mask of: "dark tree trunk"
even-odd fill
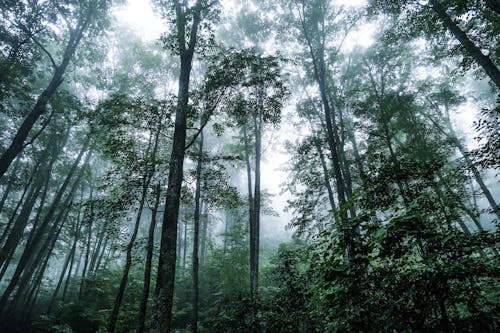
[[[17,294],[14,298],[14,304],[20,300],[26,298],[24,308],[28,308],[30,304],[36,302],[37,292],[39,289],[52,254],[62,229],[67,219],[72,203],[69,203],[66,209],[64,209],[56,220],[52,229],[53,233],[46,239],[43,249],[35,259],[30,269],[24,273],[22,285],[28,285],[28,282],[33,275],[34,277],[31,286],[28,290],[28,297],[23,297],[24,288],[18,288]],[[39,261],[44,263],[42,265],[38,265]],[[14,310],[13,305],[10,309]],[[65,270],[68,267],[64,267]]]
[[[132,263],[132,251],[138,232],[145,201],[146,199],[148,186],[144,185],[140,201],[135,223],[132,235],[126,249],[126,261],[120,284],[114,304],[112,312],[109,319],[108,328],[107,333],[115,333],[116,323],[123,298],[127,284],[129,273]]]
[[[0,273],[0,280],[1,280],[10,261],[23,235],[23,232],[29,221],[29,218],[41,190],[45,182],[45,186],[40,203],[43,206],[47,191],[47,183],[50,177],[52,171],[52,167],[56,160],[61,150],[63,145],[57,147],[54,141],[50,139],[49,144],[53,144],[53,146],[47,148],[45,153],[42,156],[40,162],[41,167],[40,172],[35,183],[31,188],[29,193],[17,218],[12,229],[7,238],[0,252],[0,267],[2,267],[2,271]],[[32,238],[37,232],[37,223],[39,219],[39,214],[37,213],[33,227],[27,242],[27,247],[30,243]],[[46,162],[50,156],[50,162]],[[6,236],[8,236],[5,233],[2,237]]]
[[[500,71],[490,58],[482,53],[480,49],[471,41],[467,35],[447,13],[444,7],[440,4],[438,0],[429,0],[432,8],[448,30],[449,30],[462,45],[468,55],[474,59],[477,64],[483,68],[486,73],[491,79],[498,89],[500,89]]]
[[[340,158],[337,145],[340,144],[338,137],[336,126],[331,117],[332,111],[328,97],[328,93],[326,83],[326,77],[324,48],[324,32],[321,32],[323,39],[317,47],[317,51],[313,45],[313,42],[309,34],[307,24],[305,20],[304,11],[305,9],[303,4],[301,18],[302,32],[306,40],[307,44],[313,64],[314,72],[314,76],[319,88],[323,108],[326,127],[327,141],[331,155],[333,168],[337,187],[337,193],[340,211],[341,211],[341,220],[345,223],[347,220],[347,216],[346,212],[343,208],[347,202],[346,195],[345,185],[342,173]],[[348,239],[346,243],[350,244],[352,242]],[[352,249],[348,249],[348,253],[352,251]]]
[[[255,268],[255,259],[254,255],[255,253],[253,240],[255,236],[255,230],[253,229],[255,225],[254,220],[255,216],[254,211],[254,206],[255,202],[253,196],[253,190],[254,188],[252,184],[252,172],[250,158],[250,147],[246,124],[243,125],[244,148],[246,168],[247,178],[248,200],[249,227],[250,235],[250,256],[249,260],[250,268],[250,292],[253,293],[254,289],[254,284],[253,275],[256,273],[251,270]]]
[[[254,183],[253,206],[253,215],[252,224],[250,228],[250,278],[251,292],[253,296],[258,296],[259,265],[259,245],[260,223],[260,207],[261,203],[260,182],[260,171],[261,151],[262,119],[262,114],[258,111],[253,114],[253,119],[255,135],[255,143],[254,150],[255,148]]]
[[[180,68],[178,92],[178,100],[175,121],[173,141],[169,167],[168,184],[165,202],[165,211],[163,221],[155,298],[155,320],[159,333],[167,333],[171,331],[173,296],[175,279],[177,226],[182,182],[183,178],[183,166],[185,154],[186,134],[186,127],[189,93],[189,85],[193,58],[197,39],[198,27],[201,19],[202,1],[197,0],[191,12],[193,16],[188,42],[186,45],[186,30],[187,24],[185,12],[178,0],[172,1],[176,12],[177,38],[179,43],[180,63]]]
[[[151,139],[149,141],[148,147],[146,151],[145,158],[146,162],[144,166],[143,182],[142,187],[142,192],[136,219],[132,235],[126,250],[126,261],[119,289],[114,303],[113,310],[110,317],[108,327],[108,333],[114,333],[119,312],[127,284],[129,272],[132,264],[132,252],[138,233],[143,209],[146,202],[151,181],[154,174],[154,162],[149,161],[156,161],[156,157],[158,148],[160,131],[158,131],[155,136],[153,152],[149,154]],[[153,133],[151,133],[150,138],[151,138]]]
[[[103,259],[110,237],[108,236],[106,236],[102,247],[96,263],[94,270],[94,272],[98,272],[101,267],[102,261],[103,263]]]
[[[79,241],[82,226],[81,215],[81,208],[78,210],[76,222],[77,228],[75,232],[75,239],[74,250],[71,257],[68,273],[65,282],[61,299],[63,303],[66,299],[67,292],[71,276],[78,246],[78,239]],[[82,188],[80,199],[80,204],[84,203],[83,202],[83,190]]]
[[[139,312],[138,319],[137,333],[143,333],[145,328],[145,321],[150,290],[151,277],[152,263],[154,247],[154,237],[157,220],[157,214],[160,202],[161,187],[158,183],[155,189],[155,203],[152,212],[151,219],[148,236],[147,246],[147,250],[145,266],[144,271],[144,283]]]
[[[500,220],[500,209],[488,188],[485,184],[479,171],[476,167],[471,159],[470,160],[469,154],[458,138],[456,133],[452,125],[450,118],[446,115],[445,119],[447,131],[437,122],[428,115],[428,118],[442,134],[444,134],[451,142],[460,152],[466,164],[467,168],[471,171],[474,178],[478,184],[496,216]],[[448,108],[446,105],[446,112],[448,115]]]
[[[89,195],[90,208],[88,213],[87,224],[88,222],[87,231],[87,237],[85,255],[83,264],[84,264],[81,276],[80,286],[79,288],[78,299],[81,300],[83,296],[85,290],[87,270],[89,262],[92,235],[93,217],[93,185],[91,180],[90,184]],[[87,220],[84,213],[83,221]]]
[[[10,295],[16,286],[21,275],[29,262],[38,252],[37,250],[44,235],[46,230],[49,226],[52,219],[58,207],[63,195],[66,191],[66,189],[77,170],[80,161],[87,149],[90,140],[90,136],[88,136],[78,156],[74,162],[63,184],[62,184],[54,198],[52,203],[47,213],[44,218],[44,220],[38,229],[31,242],[26,247],[19,261],[13,276],[9,284],[5,290],[0,300],[0,309],[4,308]],[[82,169],[81,169],[78,177],[70,191],[67,197],[71,197],[75,190],[83,174]],[[91,151],[87,155],[84,165],[85,167],[88,163],[91,155]]]
[[[198,314],[199,292],[198,269],[199,271],[199,251],[200,217],[200,208],[201,186],[203,150],[203,132],[201,132],[200,136],[196,174],[195,204],[194,213],[193,251],[192,258],[193,298],[192,328],[192,332],[194,333],[198,332]]]
[[[332,188],[330,181],[330,177],[329,172],[323,152],[323,151],[319,142],[317,139],[314,139],[314,144],[318,153],[320,160],[323,172],[325,186],[327,189],[328,196],[331,208],[334,213],[334,217],[337,222],[338,218],[337,207],[335,203],[334,196]]]
[[[63,265],[59,279],[50,301],[46,313],[50,314],[60,289],[63,283],[66,272],[75,253],[77,244],[79,227],[79,222],[77,219],[74,226],[74,233],[75,233],[70,251],[67,255],[66,259]]]
[[[98,257],[101,252],[101,249],[103,245],[104,241],[106,237],[106,227],[104,223],[100,224],[100,229],[98,233],[96,242],[94,243],[94,247],[92,251],[91,257],[88,269],[89,272],[95,272],[95,269]]]
[[[78,186],[81,178],[78,177],[58,214],[54,220],[51,228],[42,245],[34,248],[33,251],[36,251],[25,266],[21,276],[17,275],[16,280],[17,289],[15,294],[9,307],[2,307],[2,313],[1,317],[5,318],[15,311],[17,306],[21,300],[28,299],[29,304],[29,298],[24,297],[25,290],[30,290],[30,280],[32,280],[31,287],[33,292],[41,282],[57,240],[63,227],[69,213],[74,193],[74,189]],[[13,285],[9,284],[6,291]],[[14,277],[18,271],[17,268]],[[12,292],[13,288],[9,290]]]

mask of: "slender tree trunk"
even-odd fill
[[[136,219],[132,235],[126,250],[126,261],[119,289],[114,303],[113,310],[110,317],[108,327],[108,333],[115,333],[116,321],[117,321],[120,308],[127,284],[129,273],[132,263],[132,252],[138,233],[143,209],[146,202],[151,181],[154,174],[154,162],[150,163],[150,160],[155,162],[158,148],[160,131],[158,131],[155,136],[154,147],[151,156],[149,152],[151,142],[150,138],[148,146],[145,157],[146,162],[144,166],[145,172],[144,170],[142,192]],[[153,133],[149,136],[151,137]]]
[[[347,202],[346,195],[345,185],[341,169],[340,159],[337,144],[339,144],[338,135],[335,135],[336,131],[336,124],[331,120],[332,110],[329,102],[326,84],[326,79],[324,55],[324,45],[318,45],[318,49],[316,52],[312,42],[312,40],[307,28],[304,13],[304,7],[302,7],[301,21],[302,27],[302,32],[306,40],[312,60],[314,69],[314,76],[319,88],[325,119],[328,146],[330,150],[337,188],[337,193],[340,211],[342,212],[340,217],[344,224],[347,220],[347,216],[346,212],[343,208]],[[352,252],[352,245],[350,240],[346,240],[348,244],[348,252],[347,257],[349,257],[349,252]]]
[[[334,213],[334,217],[337,222],[338,218],[337,207],[335,203],[333,191],[330,181],[329,171],[326,162],[325,156],[324,156],[322,148],[317,139],[314,139],[314,144],[318,153],[320,160],[323,172],[325,186],[327,190],[329,200],[331,208]]]
[[[76,250],[76,248],[78,237],[78,230],[79,228],[78,221],[76,221],[74,226],[74,230],[75,236],[74,236],[72,245],[70,250],[63,265],[59,279],[50,301],[46,312],[48,314],[50,314],[60,289],[63,283],[66,272],[68,268]]]
[[[95,268],[97,261],[99,255],[101,251],[101,248],[106,237],[105,227],[104,223],[100,225],[100,230],[98,234],[98,238],[93,249],[89,265],[88,271],[91,272],[95,272]]]
[[[35,183],[31,188],[29,193],[17,218],[11,231],[6,239],[0,252],[0,267],[2,267],[2,271],[0,273],[0,280],[2,279],[9,263],[23,235],[23,232],[27,225],[34,206],[41,190],[42,186],[45,186],[40,203],[42,205],[44,203],[47,191],[47,183],[51,174],[53,165],[55,162],[62,148],[62,144],[58,147],[56,146],[54,141],[51,139],[49,144],[53,144],[55,146],[48,148],[41,158],[40,163],[41,164],[40,173]],[[41,210],[40,208],[34,220],[34,224],[27,242],[27,247],[31,243],[32,237],[37,233],[37,226]],[[50,155],[50,162],[46,162]],[[3,233],[2,239],[7,235]],[[50,148],[51,152],[47,151]]]
[[[199,257],[200,211],[201,184],[203,157],[203,132],[201,132],[200,136],[196,174],[195,204],[194,213],[193,251],[192,258],[192,267],[193,289],[193,302],[192,325],[191,329],[193,333],[198,333],[198,314],[199,292],[198,269],[199,271]]]
[[[77,218],[76,222],[77,228],[75,232],[74,245],[74,250],[72,253],[67,276],[64,285],[61,300],[64,303],[66,299],[67,292],[69,284],[73,269],[73,267],[76,255],[76,251],[78,247],[78,242],[80,235],[82,225],[80,217],[81,217],[81,209],[79,209],[77,214]],[[80,199],[80,203],[84,202],[83,201],[83,192],[82,190],[82,195]]]
[[[182,239],[182,268],[186,268],[187,246],[188,240],[187,234],[188,235],[187,231],[188,227],[187,219],[185,219],[184,222],[184,231]]]
[[[13,180],[11,179],[10,178],[3,193],[2,197],[0,201],[0,213],[2,212],[4,205],[9,194],[12,186]],[[16,158],[11,172],[12,177],[13,179],[15,174],[16,175],[18,169],[19,163],[20,158]]]
[[[446,122],[447,131],[437,122],[429,116],[427,118],[434,124],[436,128],[448,138],[455,146],[460,152],[468,168],[471,172],[488,202],[499,220],[500,218],[500,209],[488,188],[485,184],[479,171],[469,157],[469,155],[465,147],[460,142],[449,118],[447,116],[445,120]],[[445,108],[448,110],[448,107]]]
[[[138,319],[137,333],[143,333],[145,328],[145,322],[147,309],[147,305],[149,297],[150,289],[151,277],[152,263],[154,247],[154,237],[157,220],[157,214],[160,202],[161,187],[159,183],[158,183],[155,189],[155,203],[152,212],[151,219],[148,236],[147,246],[147,250],[145,266],[144,271],[144,283],[139,312]]]
[[[473,58],[476,63],[483,68],[486,73],[491,79],[498,89],[500,89],[500,72],[489,56],[484,55],[478,47],[471,41],[467,35],[447,13],[444,7],[439,2],[439,0],[430,0],[429,2],[432,8],[444,25],[455,37],[461,44],[469,56]]]
[[[109,241],[110,236],[106,236],[104,243],[101,250],[100,254],[96,263],[95,270],[95,272],[98,272],[101,266],[102,261]]]
[[[38,284],[40,284],[42,280],[47,267],[48,263],[65,222],[69,213],[74,192],[73,190],[68,196],[63,205],[63,206],[53,222],[51,229],[42,245],[31,260],[22,273],[22,276],[18,277],[17,289],[15,294],[9,307],[2,307],[1,313],[2,311],[1,317],[5,318],[15,311],[17,306],[21,300],[28,300],[27,303],[29,303],[29,297],[24,297],[25,290],[30,290],[30,280],[33,281],[31,285],[32,291],[36,290]],[[78,187],[78,184],[73,185]]]
[[[253,294],[255,286],[255,282],[254,277],[255,258],[254,256],[255,252],[254,248],[255,244],[253,241],[255,234],[254,226],[255,226],[254,220],[255,216],[254,211],[254,205],[255,203],[253,195],[252,174],[251,164],[250,159],[250,150],[249,137],[247,131],[247,126],[245,123],[243,126],[244,149],[247,177],[248,201],[249,226],[250,236],[250,256],[249,260],[250,268],[250,292]]]
[[[177,249],[176,249],[178,256],[177,254],[176,264],[178,265],[182,264],[181,260],[181,256],[183,245],[183,227],[182,229],[183,221],[183,207],[181,207],[178,219],[179,229],[178,227],[177,238]]]
[[[201,197],[201,203],[200,201],[201,210],[200,223],[201,221],[200,240],[200,263],[202,266],[205,262],[207,250],[208,228],[208,205],[206,201],[204,199],[204,195],[202,192]]]
[[[89,262],[92,233],[93,219],[93,185],[90,181],[89,197],[90,207],[88,214],[87,240],[86,245],[85,255],[83,264],[84,264],[81,276],[80,286],[79,288],[78,299],[81,300],[85,289],[87,270]],[[83,220],[85,221],[85,213]]]
[[[120,284],[116,298],[114,304],[112,312],[109,319],[107,333],[114,333],[116,326],[116,321],[117,321],[120,308],[127,284],[129,273],[132,263],[132,251],[138,232],[145,201],[147,195],[148,185],[147,183],[143,185],[143,189],[136,218],[132,235],[126,249],[126,261]]]
[[[228,247],[228,239],[229,235],[228,235],[231,222],[232,222],[231,210],[230,209],[226,207],[225,214],[225,223],[224,240],[223,245],[224,253],[227,253]]]
[[[254,187],[253,204],[253,224],[250,229],[250,241],[251,245],[250,262],[250,276],[251,292],[253,296],[258,296],[259,265],[259,251],[260,217],[261,194],[260,191],[260,172],[261,150],[262,120],[262,116],[260,112],[258,114],[254,113],[253,118],[255,134],[255,147],[254,145],[255,153]]]
[[[21,275],[29,262],[37,253],[37,249],[40,244],[40,242],[44,235],[58,207],[60,201],[76,171],[83,155],[87,150],[90,138],[90,135],[88,137],[75,161],[72,166],[64,182],[55,196],[51,205],[45,217],[36,234],[33,238],[30,244],[27,245],[19,261],[13,276],[9,284],[0,299],[0,309],[4,308],[10,295],[16,286]],[[79,173],[78,177],[70,191],[67,197],[71,197],[80,181],[83,174],[83,167]],[[85,167],[88,163],[91,156],[91,152],[89,152],[84,163]]]

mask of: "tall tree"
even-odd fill
[[[175,276],[177,228],[183,173],[183,168],[186,146],[186,136],[190,80],[193,60],[198,42],[199,44],[201,23],[213,15],[216,2],[198,0],[191,6],[184,2],[175,0],[167,4],[160,0],[160,5],[167,6],[167,11],[175,21],[174,33],[166,40],[180,59],[180,70],[178,80],[177,107],[175,117],[174,134],[169,167],[168,182],[165,203],[165,211],[163,222],[156,288],[155,309],[156,313],[155,318],[159,332],[163,333],[171,330],[174,284]]]

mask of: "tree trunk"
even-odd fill
[[[200,223],[201,221],[200,240],[200,263],[202,266],[205,262],[207,250],[208,228],[208,205],[205,200],[204,202],[204,196],[205,196],[202,192],[201,197],[201,203],[200,201],[201,210]]]
[[[29,218],[40,192],[41,188],[45,185],[44,191],[40,203],[42,206],[45,199],[47,191],[47,183],[51,174],[53,165],[55,162],[61,150],[63,145],[57,147],[51,139],[48,144],[53,144],[53,146],[48,148],[51,152],[47,152],[42,155],[40,162],[41,166],[39,175],[35,183],[31,188],[29,193],[17,218],[11,231],[6,239],[0,252],[0,267],[2,267],[2,271],[0,273],[0,280],[2,279],[8,265],[23,235],[24,230],[29,222]],[[35,233],[37,232],[36,225],[39,218],[40,209],[39,209],[31,232],[27,242],[27,247]],[[46,162],[50,155],[50,162]],[[2,238],[7,235],[5,233]]]
[[[252,294],[254,293],[255,283],[254,277],[255,273],[254,271],[255,267],[255,252],[254,248],[255,244],[252,240],[255,238],[254,221],[255,216],[254,211],[254,206],[255,202],[253,196],[253,190],[254,188],[252,184],[252,172],[250,160],[250,147],[246,124],[243,124],[244,149],[247,177],[248,201],[249,226],[250,236],[250,250],[249,254],[250,256],[249,260],[250,268],[250,291]]]
[[[120,308],[127,284],[129,272],[132,264],[132,251],[137,237],[144,205],[146,202],[151,180],[154,174],[154,162],[150,165],[150,160],[155,161],[158,148],[160,131],[158,131],[155,136],[153,152],[149,154],[151,139],[149,141],[148,147],[146,151],[145,158],[146,162],[144,166],[145,170],[143,176],[142,192],[136,219],[132,235],[126,250],[126,261],[119,289],[114,303],[113,310],[110,317],[108,327],[108,333],[115,333],[116,321],[117,321]],[[151,132],[150,139],[152,134]]]
[[[9,194],[13,183],[12,179],[8,179],[10,180],[8,181],[0,202],[0,213],[2,212],[4,205]],[[19,158],[16,158],[11,172],[12,178],[15,174],[16,175],[19,164]]]
[[[139,228],[141,218],[144,205],[146,199],[148,186],[145,183],[142,193],[137,214],[135,223],[132,235],[126,249],[126,261],[120,284],[111,315],[110,314],[107,333],[114,333],[116,326],[116,322],[118,318],[119,311],[125,291],[127,284],[129,272],[132,264],[132,251],[137,235]]]
[[[26,247],[19,261],[13,276],[9,284],[5,290],[0,300],[0,309],[4,308],[10,295],[17,284],[20,277],[27,265],[30,259],[34,257],[38,252],[38,248],[41,240],[45,233],[45,231],[48,227],[57,209],[63,195],[71,180],[76,172],[80,161],[87,149],[90,140],[90,136],[88,136],[78,156],[74,162],[64,182],[61,186],[54,198],[52,203],[42,223],[30,243]],[[76,186],[80,181],[83,174],[83,167],[79,173],[78,177],[70,191],[68,197],[72,196],[72,193],[76,190]],[[84,163],[85,167],[88,163],[91,156],[91,152],[89,152]]]
[[[338,216],[337,207],[335,203],[334,196],[332,188],[330,181],[329,171],[326,162],[325,156],[324,156],[322,148],[317,139],[312,139],[314,140],[314,144],[318,153],[320,160],[323,172],[325,186],[327,190],[329,200],[331,208],[333,212],[335,221],[339,222],[338,221]]]
[[[450,140],[460,152],[468,168],[471,172],[491,207],[493,211],[496,215],[499,220],[500,218],[500,211],[499,207],[488,188],[485,184],[483,180],[479,171],[469,157],[469,155],[465,147],[460,142],[449,118],[450,117],[446,117],[445,122],[449,132],[448,132],[436,121],[429,116],[426,117],[434,124],[436,128]],[[446,106],[447,114],[448,112],[448,107]]]
[[[90,203],[90,208],[88,214],[89,215],[88,220],[88,224],[87,231],[88,229],[85,255],[83,264],[84,264],[82,272],[78,296],[78,300],[82,299],[85,288],[86,281],[85,281],[87,273],[88,263],[89,265],[90,251],[92,234],[93,216],[93,185],[91,181],[90,183],[89,196],[88,200]],[[85,220],[85,213],[84,215],[82,224]]]
[[[67,291],[72,273],[74,263],[76,255],[76,251],[78,247],[78,239],[79,241],[82,226],[81,215],[81,208],[78,210],[76,222],[77,228],[75,234],[75,239],[74,250],[70,261],[69,268],[66,280],[64,286],[62,295],[61,300],[63,303],[66,299]],[[83,202],[83,190],[81,191],[80,204],[84,203]]]
[[[253,215],[252,224],[250,227],[250,273],[250,278],[251,292],[253,296],[258,296],[259,264],[259,248],[260,214],[261,197],[260,188],[260,171],[261,151],[262,119],[262,114],[259,112],[253,114],[253,119],[255,134],[255,143],[254,150],[255,148],[254,183],[253,206]]]
[[[71,261],[74,256],[76,249],[77,242],[78,238],[79,222],[77,219],[75,226],[74,227],[75,236],[74,236],[72,245],[70,251],[67,256],[61,271],[61,273],[57,284],[50,301],[46,312],[48,314],[50,314],[60,289],[63,283],[66,272]]]
[[[175,280],[177,226],[181,191],[181,187],[183,179],[183,167],[185,152],[187,119],[189,92],[189,86],[193,57],[197,39],[198,27],[201,20],[202,0],[197,0],[191,12],[193,16],[189,37],[188,45],[186,47],[186,16],[178,0],[173,2],[176,13],[177,37],[179,42],[180,66],[178,93],[178,100],[175,121],[173,141],[169,167],[168,183],[165,202],[165,211],[163,221],[157,279],[155,303],[155,321],[157,325],[158,333],[167,333],[171,331],[173,296]]]
[[[477,64],[483,68],[486,73],[491,79],[498,89],[500,89],[500,71],[490,58],[489,56],[484,55],[478,47],[471,41],[467,35],[447,13],[444,7],[440,4],[438,0],[430,0],[429,2],[432,8],[448,30],[451,32],[464,48],[467,54],[474,59]]]
[[[192,325],[191,329],[193,333],[198,333],[198,314],[199,292],[198,269],[199,271],[199,257],[200,211],[201,184],[203,157],[203,132],[201,132],[200,136],[196,174],[195,204],[194,215],[193,250],[192,259],[193,297],[193,302]]]
[[[151,219],[148,236],[147,246],[147,250],[145,266],[144,271],[144,283],[139,312],[138,319],[137,333],[143,333],[145,328],[145,321],[150,290],[151,276],[152,263],[154,247],[154,236],[157,220],[157,212],[159,207],[160,201],[161,187],[159,183],[158,183],[155,190],[155,203],[152,212]]]
[[[317,54],[312,44],[312,40],[308,32],[304,15],[302,14],[301,20],[302,32],[306,40],[308,46],[314,69],[314,76],[319,88],[325,119],[328,145],[331,155],[334,172],[337,188],[337,193],[339,205],[341,213],[340,217],[343,223],[347,223],[347,214],[345,209],[342,208],[347,204],[345,189],[345,185],[341,169],[340,160],[337,144],[340,144],[337,133],[336,126],[331,118],[332,110],[328,98],[328,94],[326,84],[326,79],[324,53],[325,48],[324,45],[318,45],[319,50]],[[351,244],[351,240],[347,240],[347,244]],[[348,253],[352,251],[352,249],[348,249]]]
[[[95,269],[98,257],[101,252],[101,250],[104,240],[106,237],[106,231],[105,227],[106,227],[104,223],[102,223],[100,227],[101,227],[99,232],[97,241],[95,243],[94,249],[93,249],[89,266],[88,271],[91,272],[95,272]]]

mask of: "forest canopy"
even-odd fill
[[[149,0],[0,0],[0,332],[195,332],[500,332],[500,185],[500,2],[496,0]]]

